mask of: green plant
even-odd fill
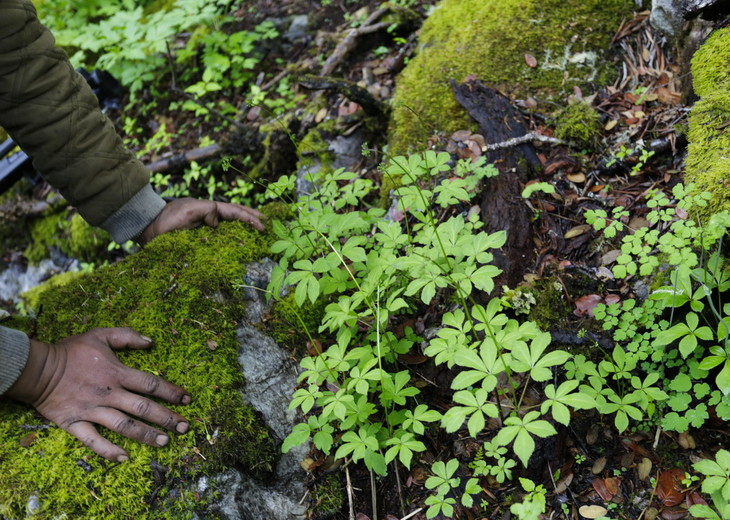
[[[640,174],[644,166],[651,157],[655,155],[655,151],[645,149],[643,142],[640,141],[635,148],[631,148],[621,145],[620,149],[606,164],[607,168],[613,165],[618,161],[622,161],[632,157],[638,156],[635,163],[631,166],[630,175],[636,175]]]
[[[522,487],[527,493],[522,499],[522,501],[511,505],[509,510],[520,520],[539,520],[546,507],[546,498],[547,490],[541,485],[536,485],[531,479],[521,478],[519,480]]]
[[[693,464],[693,468],[705,477],[702,483],[702,491],[710,495],[716,511],[706,505],[701,505],[697,504],[690,507],[690,513],[697,518],[704,518],[722,520],[730,519],[730,452],[724,449],[720,449],[715,455],[715,460],[707,459],[701,460]]]

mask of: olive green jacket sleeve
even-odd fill
[[[39,23],[35,8],[29,0],[0,0],[0,125],[33,160],[34,166],[49,183],[58,189],[89,223],[106,229],[118,243],[136,237],[160,212],[166,203],[149,186],[149,175],[144,167],[124,145],[110,121],[100,111],[97,100],[82,77],[74,71],[64,52],[56,47],[50,31]],[[26,362],[29,342],[25,334],[0,327],[0,393],[4,392],[17,378]]]
[[[34,166],[49,183],[58,189],[89,223],[107,229],[117,241],[123,242],[139,234],[159,213],[166,203],[149,186],[149,173],[124,145],[108,118],[103,115],[90,88],[82,77],[74,71],[63,51],[55,47],[53,36],[39,21],[33,4],[28,0],[0,0],[0,124],[32,159]]]

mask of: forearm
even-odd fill
[[[82,77],[74,71],[63,51],[55,47],[53,36],[38,20],[33,6],[29,0],[3,0],[0,4],[0,124],[33,160],[34,167],[74,205],[89,223],[106,228],[119,242],[128,239],[142,231],[166,205],[149,187],[149,175],[145,168],[124,145],[110,121],[101,112],[95,97]]]
[[[26,334],[16,330],[0,327],[0,394],[5,393],[19,378],[28,360],[29,350],[29,340]]]

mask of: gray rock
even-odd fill
[[[309,25],[309,16],[305,14],[297,15],[292,17],[291,23],[287,31],[283,36],[287,40],[293,43],[307,36],[307,32]]]
[[[665,36],[672,39],[676,38],[681,32],[684,21],[684,14],[681,3],[675,0],[652,0],[652,7],[650,17],[650,23],[652,27],[660,32]]]

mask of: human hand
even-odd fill
[[[238,220],[249,224],[258,230],[263,231],[264,227],[261,221],[264,217],[261,213],[251,208],[236,204],[206,200],[200,200],[189,198],[183,198],[169,202],[155,220],[147,226],[138,238],[138,242],[143,245],[147,243],[154,238],[169,231],[194,228],[204,224],[215,228],[221,220],[227,221]]]
[[[111,349],[131,348],[136,349],[149,348],[152,344],[150,339],[128,328],[97,328],[83,334],[67,338],[54,345],[32,340],[28,360],[20,377],[5,395],[34,406],[41,414],[78,439],[96,453],[110,460],[121,462],[129,458],[128,452],[99,435],[94,423],[132,439],[156,447],[165,446],[170,438],[160,430],[131,417],[135,417],[178,433],[188,432],[189,424],[184,417],[139,394],[143,394],[162,399],[173,404],[188,404],[191,398],[183,389],[151,374],[130,368],[122,364]]]

